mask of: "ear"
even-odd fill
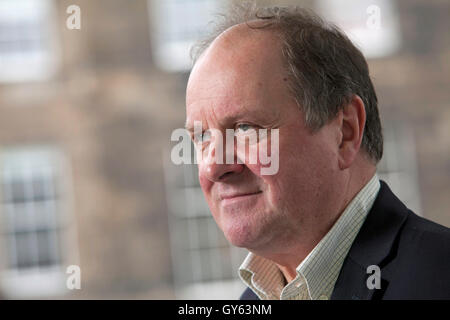
[[[347,105],[339,112],[341,137],[338,154],[339,166],[342,170],[350,167],[354,161],[360,149],[362,141],[366,119],[366,115],[364,103],[360,97],[355,94],[348,105]]]

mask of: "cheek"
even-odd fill
[[[272,176],[277,174],[279,169],[279,142],[275,147],[270,141],[266,141],[263,143],[261,143],[246,145],[245,148],[236,148],[236,156],[238,160],[242,163],[256,176],[263,178],[266,176]]]
[[[335,156],[332,150],[326,141],[314,138],[308,141],[298,144],[296,148],[284,149],[280,156],[280,188],[289,203],[294,204],[306,209],[319,199],[321,194],[326,193],[327,185],[331,181],[333,181],[333,177],[336,173],[336,165]]]

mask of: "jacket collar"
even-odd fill
[[[370,265],[377,265],[382,269],[389,257],[397,235],[407,218],[408,211],[401,201],[395,196],[387,185],[382,181],[380,181],[381,185],[379,193],[372,207],[345,260],[331,297],[331,299],[370,299],[374,298],[374,293],[379,290],[373,289],[369,289],[366,284],[368,276],[367,269]],[[385,289],[389,282],[389,274],[384,274],[381,271],[381,287]]]

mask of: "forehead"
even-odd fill
[[[244,120],[258,122],[263,122],[269,118],[276,117],[280,112],[279,104],[283,101],[286,95],[282,94],[286,88],[273,83],[273,79],[261,79],[254,75],[250,76],[246,72],[229,75],[230,70],[219,72],[215,74],[210,73],[193,85],[188,92],[188,96],[186,109],[187,119],[186,118],[187,125],[192,125],[194,121],[216,122],[225,126],[233,122],[240,120]]]
[[[279,40],[272,33],[265,31],[258,31],[256,38],[249,35],[245,38],[234,39],[228,33],[228,37],[212,44],[196,64],[191,74],[188,85],[186,98],[187,112],[187,122],[192,122],[201,118],[207,113],[214,113],[214,117],[222,119],[227,118],[241,117],[247,115],[258,116],[259,113],[276,113],[275,104],[287,94],[286,77],[286,72],[283,64],[281,51],[278,45],[270,45]]]

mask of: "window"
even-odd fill
[[[379,178],[385,181],[396,195],[404,202],[406,206],[413,210],[416,214],[421,215],[421,205],[418,178],[418,170],[416,160],[417,156],[415,146],[415,141],[412,128],[399,119],[396,121],[392,120],[382,119],[384,140],[384,155],[378,166],[377,170]]]
[[[198,172],[197,165],[187,165],[175,166],[166,160],[167,196],[170,211],[169,219],[174,277],[177,298],[186,299],[237,299],[245,287],[238,278],[238,268],[247,254],[246,250],[237,248],[230,245],[212,217],[198,182]]]
[[[14,82],[47,79],[54,71],[56,55],[52,23],[54,20],[52,8],[53,2],[50,0],[0,0],[0,82]]]
[[[65,271],[62,267],[64,262],[67,258],[67,245],[65,237],[70,225],[67,215],[64,174],[62,156],[56,150],[41,148],[15,149],[0,153],[0,234],[3,246],[1,250],[5,263],[0,271],[2,288],[6,294],[15,297],[55,294],[59,293],[65,286]]]
[[[148,0],[148,4],[151,27],[153,54],[156,64],[163,69],[169,71],[186,71],[191,69],[190,50],[191,46],[203,35],[208,31],[207,24],[213,20],[213,15],[219,11],[219,0],[167,0],[163,1],[155,0]]]
[[[359,47],[366,58],[378,58],[391,55],[397,51],[401,45],[401,40],[400,29],[397,12],[394,0],[347,0],[344,2],[328,0],[318,0],[315,4],[317,11],[327,19],[340,27],[355,44]]]

